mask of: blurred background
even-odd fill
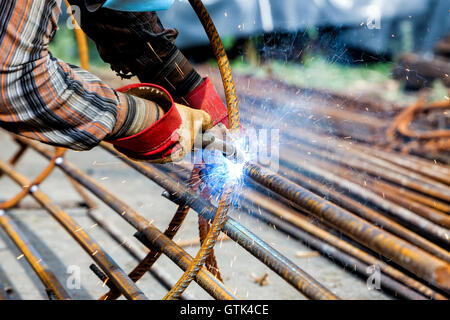
[[[416,96],[404,95],[404,91],[415,91],[423,87],[432,88],[436,98],[445,98],[448,84],[448,60],[450,45],[449,33],[450,29],[450,0],[316,0],[312,1],[292,0],[206,0],[205,3],[222,37],[235,72],[263,76],[269,74],[286,82],[303,86],[341,91],[362,91],[373,96],[395,101],[408,101]],[[206,35],[187,0],[176,0],[172,8],[158,13],[165,27],[179,29],[177,44],[193,62],[215,64]],[[67,27],[68,15],[64,7],[60,21],[60,29],[51,45],[51,50],[55,56],[72,63],[78,64],[78,52],[73,32]],[[90,42],[91,65],[95,68],[106,68],[96,52],[94,43]],[[406,76],[405,71],[411,63],[417,63],[418,59],[426,65],[417,67]],[[432,65],[438,63],[440,70],[428,70],[427,63]],[[442,71],[443,62],[447,63]]]
[[[221,36],[230,59],[235,80],[243,128],[276,129],[279,149],[273,156],[278,162],[280,175],[320,196],[319,203],[328,202],[357,216],[369,226],[378,226],[422,249],[411,264],[420,266],[432,256],[450,262],[450,103],[449,99],[450,47],[450,0],[203,0]],[[383,244],[373,250],[377,234],[352,232],[345,228],[348,215],[338,221],[306,206],[293,207],[290,201],[249,179],[241,179],[238,184],[239,204],[230,215],[343,299],[395,299],[448,298],[448,293],[404,265],[411,260],[399,250],[397,261]],[[175,204],[160,196],[163,189],[100,148],[95,148],[87,153],[69,151],[66,158],[98,183],[117,195],[162,231],[166,228],[176,208]],[[82,271],[82,287],[68,290],[75,299],[99,298],[109,288],[89,270],[91,259],[45,211],[28,199],[12,210],[11,216],[25,232],[60,279],[68,279],[67,266],[78,266]],[[96,239],[127,272],[136,266],[135,258],[125,249],[135,246],[142,257],[146,252],[133,235],[135,230],[100,201],[87,201],[59,169],[40,188],[54,199]],[[245,299],[305,299],[297,290],[237,244],[225,238],[214,249],[226,285]],[[186,0],[175,0],[173,8],[157,13],[165,27],[179,29],[177,45],[204,76],[208,76],[223,97],[222,84],[208,40],[194,12]],[[9,277],[16,292],[24,299],[48,299],[40,282],[10,239],[0,232],[0,283]],[[51,44],[52,55],[79,66],[78,48],[67,7],[63,7],[58,30]],[[149,275],[138,283],[150,299],[160,299],[181,275],[181,270],[164,255],[154,267],[168,280],[166,284]],[[90,71],[115,88],[138,79],[122,80],[100,58],[93,42],[89,40]],[[191,210],[175,241],[193,256],[198,252],[198,215]],[[16,168],[33,178],[48,162],[30,150]],[[381,287],[370,287],[367,267],[383,265],[383,277],[390,275],[396,282],[382,280]],[[117,242],[90,215],[94,211],[122,232],[124,241]],[[3,199],[9,199],[22,189],[11,180],[3,179],[0,186]],[[186,185],[186,168],[167,165],[158,167]],[[4,133],[0,138],[0,149],[16,150],[19,146]],[[211,298],[199,286],[191,285],[186,292],[195,298]],[[418,281],[422,291],[410,292],[411,280]],[[0,158],[9,159],[11,152],[1,152]],[[407,276],[398,278],[397,269]]]

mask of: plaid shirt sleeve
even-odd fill
[[[144,100],[116,92],[95,76],[80,68],[65,63],[52,56],[48,49],[48,44],[57,28],[57,23],[60,12],[60,0],[0,0],[0,126],[11,132],[46,143],[78,150],[87,150],[99,144],[101,140],[120,128],[125,122],[129,122],[130,110],[148,102]]]

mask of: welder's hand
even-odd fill
[[[213,123],[210,115],[202,110],[196,110],[180,104],[175,104],[178,111],[182,119],[181,127],[177,131],[179,138],[178,142],[180,146],[177,151],[173,152],[169,160],[164,162],[175,161],[173,162],[179,161],[183,159],[187,153],[191,152],[197,139],[201,133],[207,130],[212,128]]]
[[[213,126],[215,126],[219,123],[221,123],[228,128],[228,113],[227,108],[212,84],[209,78],[207,76],[203,82],[183,98],[187,102],[189,107],[196,109],[204,110],[206,112],[211,116],[213,122]]]
[[[196,139],[202,131],[210,129],[213,123],[210,116],[204,111],[190,108],[186,106],[174,103],[172,98],[168,92],[159,86],[151,84],[136,84],[129,86],[120,89],[120,91],[131,94],[157,102],[165,111],[163,117],[146,129],[134,135],[110,141],[115,147],[119,151],[131,159],[144,161],[152,163],[164,163],[182,160],[193,148]]]

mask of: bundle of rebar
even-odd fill
[[[384,283],[398,294],[408,296],[411,289],[425,298],[443,299],[448,297],[450,281],[449,275],[450,249],[450,167],[446,163],[446,155],[434,158],[428,154],[420,157],[384,147],[386,133],[397,114],[401,113],[402,107],[389,105],[384,107],[378,103],[349,97],[344,104],[341,97],[304,89],[276,82],[269,88],[271,82],[247,76],[237,79],[238,93],[241,99],[243,124],[248,128],[279,129],[279,168],[276,173],[258,163],[247,163],[244,169],[249,190],[241,193],[241,205],[252,215],[275,225],[289,234],[300,239],[317,250],[355,268],[373,265],[379,266],[384,276],[394,281],[396,285]],[[398,291],[397,283],[401,283],[402,293]],[[445,101],[438,106],[448,105]]]
[[[190,299],[184,291],[193,280],[215,299],[240,299],[224,282],[214,256],[213,248],[221,232],[240,245],[307,298],[314,299],[339,299],[335,294],[228,214],[232,210],[235,214],[246,213],[271,225],[310,246],[335,262],[366,279],[368,267],[380,269],[380,286],[397,297],[411,299],[448,299],[450,291],[450,174],[448,147],[448,130],[436,130],[424,135],[410,129],[411,115],[419,109],[448,109],[448,102],[438,103],[437,108],[419,105],[405,112],[402,106],[375,101],[362,97],[351,97],[322,90],[303,89],[272,79],[263,80],[250,77],[239,77],[237,88],[241,103],[241,121],[244,131],[254,128],[275,129],[280,131],[279,151],[275,171],[256,157],[242,162],[242,189],[238,196],[231,186],[237,181],[227,181],[216,190],[208,182],[208,172],[203,172],[202,167],[184,163],[160,166],[136,162],[122,155],[105,142],[100,147],[166,190],[162,195],[179,206],[166,230],[162,232],[125,202],[65,159],[65,150],[59,148],[51,149],[35,142],[13,135],[19,149],[6,162],[0,161],[0,174],[10,177],[21,189],[17,195],[0,204],[0,226],[22,253],[43,284],[49,299],[70,299],[69,294],[39,253],[9,214],[9,210],[20,205],[25,196],[31,195],[70,235],[93,259],[91,269],[109,290],[98,299],[117,299],[122,295],[128,299],[148,299],[136,283],[149,271],[167,290],[166,299]],[[87,192],[95,196],[136,229],[136,238],[148,249],[145,253],[132,246],[124,247],[139,262],[128,275],[111,257],[108,253],[59,206],[54,203],[38,186],[58,167],[67,177],[83,199],[91,219],[105,230],[118,244],[123,243],[126,236],[93,210],[95,203]],[[199,0],[190,0],[209,35],[221,72],[232,130],[238,131],[240,118],[233,80],[225,52],[212,22]],[[173,241],[189,210],[199,213],[200,249],[194,258]],[[49,161],[48,166],[33,180],[16,171],[15,166],[28,149],[33,149]],[[391,139],[399,132],[404,138],[445,136],[445,144],[432,145],[432,153],[426,148],[411,148],[409,141]],[[175,283],[167,273],[155,268],[154,264],[163,254],[171,259],[185,274]],[[0,282],[0,300],[9,297]],[[217,205],[210,200],[216,195],[221,199]],[[86,46],[80,46],[82,56],[86,58]],[[79,30],[78,39],[85,39]],[[413,150],[415,155],[405,153]]]

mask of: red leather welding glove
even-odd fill
[[[185,106],[174,103],[172,98],[166,90],[156,85],[143,83],[131,85],[118,89],[119,91],[154,101],[165,110],[165,115],[148,128],[136,134],[131,136],[110,141],[116,149],[130,158],[137,160],[142,160],[153,163],[164,163],[182,160],[187,153],[191,152],[196,138],[198,134],[212,127],[211,117],[206,112],[189,108]]]
[[[202,110],[208,113],[211,117],[213,122],[213,126],[219,123],[223,124],[229,129],[228,114],[227,108],[221,99],[210,80],[209,77],[205,77],[203,82],[194,89],[189,93],[182,98],[187,102],[189,107]]]

